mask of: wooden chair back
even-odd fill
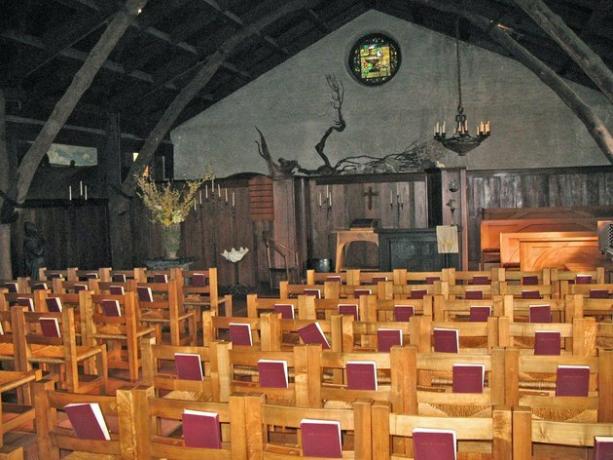
[[[416,346],[419,352],[433,352],[433,334],[434,328],[449,329],[457,329],[459,334],[459,350],[460,354],[467,352],[474,353],[486,353],[490,352],[492,348],[497,347],[499,342],[498,333],[498,325],[497,318],[493,317],[489,317],[487,322],[442,321],[432,321],[431,317],[423,316],[413,316],[410,321],[412,330],[410,334],[411,344]]]
[[[537,305],[547,305],[550,307],[552,320],[554,322],[571,322],[574,317],[583,317],[582,311],[563,299],[518,299],[511,295],[507,295],[502,296],[503,302],[503,316],[507,317],[512,322],[528,322],[530,307]]]
[[[434,417],[394,413],[391,409],[390,405],[384,402],[375,402],[372,406],[372,426],[373,460],[387,460],[399,458],[413,458],[413,451],[411,443],[399,443],[393,442],[393,437],[412,439],[414,428],[445,429],[454,431],[458,442],[459,450],[458,459],[474,458],[498,460],[511,460],[512,453],[510,448],[513,434],[512,429],[512,419],[510,409],[497,407],[492,412],[491,417]]]
[[[538,292],[538,294],[542,300],[560,298],[558,293],[551,284],[547,285],[543,284],[535,285],[513,285],[506,282],[501,282],[499,285],[499,295],[511,295],[515,298],[522,299],[528,293]],[[538,299],[530,299],[533,300],[540,300]]]
[[[518,406],[513,409],[513,460],[531,460],[535,458],[593,458],[594,436],[613,436],[613,423],[561,422],[540,419],[530,408]]]
[[[520,406],[529,407],[542,418],[561,421],[570,420],[592,422],[613,422],[613,357],[613,351],[601,351],[598,357],[590,357],[570,355],[550,356],[537,356],[520,353],[520,350],[508,348],[505,354],[505,394],[506,404],[513,407]],[[555,396],[556,374],[559,365],[575,365],[590,366],[589,397],[563,397]]]
[[[449,286],[462,285],[489,285],[501,281],[505,281],[501,277],[501,271],[497,268],[493,268],[489,270],[475,271],[460,271],[453,268],[443,269],[443,276],[441,280],[447,282]]]
[[[227,356],[230,343],[213,342],[203,347],[192,347],[165,345],[156,345],[154,339],[142,339],[141,344],[141,349],[143,364],[142,384],[152,386],[156,391],[157,396],[174,399],[185,399],[207,401],[227,402],[230,397],[228,368],[220,357]],[[174,365],[176,354],[194,354],[200,356],[203,373],[203,380],[188,380],[179,378]]]
[[[156,398],[152,387],[140,386],[131,390],[129,400],[130,414],[134,422],[136,445],[136,454],[133,458],[145,459],[154,458],[170,458],[178,460],[186,460],[202,458],[214,460],[247,460],[249,450],[247,440],[247,427],[246,422],[248,415],[243,397],[231,396],[227,403],[188,401],[172,399]],[[222,449],[212,449],[185,447],[183,439],[172,435],[171,429],[165,429],[170,422],[174,426],[180,425],[185,410],[190,410],[217,413],[221,424],[222,444]]]
[[[65,455],[65,451],[69,451],[86,459],[86,455],[99,456],[105,455],[109,459],[137,458],[134,454],[136,450],[134,437],[132,433],[133,425],[125,406],[128,400],[125,390],[118,390],[117,396],[104,396],[85,394],[78,394],[54,391],[54,381],[44,380],[34,384],[36,420],[35,418],[37,448],[42,458],[53,460],[59,460]],[[116,422],[110,430],[110,440],[103,440],[81,439],[75,433],[63,412],[64,408],[69,404],[79,404],[82,403],[97,403],[107,423]]]
[[[253,422],[247,431],[248,443],[252,457],[264,460],[290,460],[303,456],[300,426],[303,419],[325,420],[339,422],[342,435],[343,446],[343,459],[368,460],[372,458],[373,446],[371,439],[373,428],[370,415],[371,403],[363,400],[354,402],[350,408],[325,409],[317,408],[302,408],[275,405],[264,403],[263,396],[246,396],[245,401],[245,409],[248,415],[248,420]],[[280,442],[275,434],[281,426],[289,435]],[[351,441],[347,442],[349,437]]]
[[[503,306],[503,300],[502,296],[494,296],[489,299],[447,299],[442,295],[435,295],[433,299],[433,318],[437,321],[445,321],[468,320],[470,316],[471,307],[476,306],[486,306],[490,307],[490,315],[495,317],[502,316],[504,311]]]

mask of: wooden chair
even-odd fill
[[[342,338],[342,351],[347,352],[351,352],[378,351],[378,331],[381,329],[393,329],[401,331],[404,345],[410,343],[410,336],[414,329],[408,321],[356,321],[352,318],[348,316],[341,316]]]
[[[471,307],[476,306],[488,306],[491,310],[490,316],[497,317],[503,315],[503,298],[499,295],[489,299],[447,299],[442,295],[435,295],[433,299],[433,318],[437,321],[446,321],[469,320]]]
[[[31,281],[29,277],[19,277],[15,280],[5,280],[0,283],[0,290],[5,288],[7,292],[11,293],[20,294],[24,294],[31,293]]]
[[[384,460],[406,458],[413,458],[413,451],[410,443],[396,443],[392,441],[393,437],[412,439],[414,429],[419,428],[441,429],[454,430],[458,442],[459,449],[458,460],[475,459],[510,460],[512,456],[511,448],[512,438],[512,418],[510,409],[497,407],[492,412],[491,417],[433,417],[414,415],[400,414],[392,412],[389,404],[385,402],[375,402],[372,406],[372,434],[373,460]],[[403,450],[398,452],[397,446],[401,446]]]
[[[54,390],[54,381],[42,381],[35,383],[35,400],[37,444],[40,457],[51,460],[70,459],[113,460],[133,458],[146,458],[136,456],[135,438],[133,434],[134,424],[131,418],[131,410],[127,405],[130,401],[129,394],[126,389],[119,389],[116,396],[105,396],[59,392]],[[110,432],[110,440],[100,440],[82,439],[77,437],[63,410],[66,405],[80,403],[97,403],[100,407]],[[67,450],[71,455],[65,456]]]
[[[64,308],[61,313],[44,312],[40,313],[25,312],[20,308],[13,308],[13,338],[19,344],[16,348],[20,355],[19,362],[24,363],[25,370],[31,370],[32,364],[38,365],[44,368],[54,369],[51,374],[59,383],[62,389],[76,393],[85,393],[95,391],[108,391],[108,383],[106,346],[78,346],[76,342],[74,313],[72,308]],[[60,331],[60,337],[47,337],[42,334],[39,320],[42,318],[52,318],[57,320]],[[96,375],[79,373],[79,365],[84,365],[86,371],[95,368],[91,363],[95,361]]]
[[[300,295],[304,295],[305,290],[320,291],[320,298],[340,298],[340,289],[337,282],[331,281],[327,281],[324,283],[323,290],[321,285],[295,284],[291,284],[286,281],[281,281],[279,284],[279,299],[286,299],[295,298]]]
[[[500,281],[505,281],[501,277],[500,269],[496,268],[493,268],[489,270],[477,271],[459,271],[454,268],[443,269],[443,276],[441,280],[447,282],[449,286],[462,285],[490,285]]]
[[[224,316],[232,316],[232,295],[227,295],[220,298],[218,287],[218,277],[217,268],[210,268],[205,270],[184,271],[180,272],[184,297],[184,305],[189,308],[194,308],[196,312],[197,318],[201,317],[203,309],[207,309],[213,311],[217,316],[221,316],[220,307],[224,306]]]
[[[510,270],[503,268],[499,268],[498,271],[498,281],[505,282],[510,285],[522,285],[527,286],[535,284],[540,285],[547,285],[552,284],[552,269],[545,268],[544,270],[536,271],[527,272],[529,271]]]
[[[581,423],[550,421],[539,419],[534,416],[530,408],[520,406],[513,409],[513,460],[542,460],[556,458],[562,458],[570,460],[593,458],[590,454],[593,449],[595,436],[613,436],[613,423]]]
[[[127,369],[130,382],[136,382],[139,377],[139,371],[141,367],[141,358],[139,354],[139,340],[155,336],[155,328],[142,326],[140,320],[140,312],[137,306],[137,300],[135,292],[128,292],[124,295],[93,295],[88,291],[84,291],[79,294],[82,339],[84,345],[93,346],[105,344],[107,349],[108,367],[112,369]],[[121,316],[109,316],[104,313],[103,302],[108,300],[118,302],[121,312]]]
[[[597,325],[593,318],[575,318],[569,323],[540,323],[512,322],[510,318],[503,316],[498,319],[499,346],[503,347],[512,348],[517,348],[526,353],[533,353],[534,345],[534,337],[538,331],[558,332],[564,344],[562,347],[563,353],[568,353],[577,356],[596,356],[596,347]]]
[[[78,281],[78,275],[77,277],[78,267],[71,267],[64,270],[50,270],[45,267],[39,267],[39,281],[49,281],[55,278],[62,278],[68,281]]]
[[[502,291],[501,283],[497,283],[480,285],[476,284],[458,285],[450,285],[445,282],[441,282],[437,293],[442,295],[446,298],[452,300],[460,299],[473,300],[477,300],[479,299],[470,298],[471,295],[478,295],[475,293],[480,293],[481,298],[486,299],[492,299],[496,296],[500,295]]]
[[[437,281],[447,281],[446,274],[443,270],[430,272],[411,272],[404,269],[393,269],[393,284],[396,285],[403,286],[409,284],[433,284]]]
[[[227,366],[223,366],[224,362],[217,356],[227,356],[227,350],[219,351],[230,347],[229,343],[212,342],[206,347],[187,347],[167,345],[156,345],[154,339],[142,339],[141,345],[143,364],[143,373],[142,384],[149,386],[153,386],[156,392],[156,396],[172,399],[227,402],[230,394],[228,383],[229,379]],[[200,380],[193,380],[179,379],[174,365],[176,353],[196,354],[200,356],[204,379]]]
[[[143,459],[158,458],[168,458],[179,460],[205,459],[216,460],[245,460],[258,457],[248,456],[248,452],[255,450],[255,445],[247,443],[248,432],[257,431],[256,419],[252,409],[246,409],[245,398],[238,396],[230,396],[227,403],[188,401],[160,398],[156,398],[152,387],[139,386],[132,390],[129,398],[131,414],[135,431],[136,447],[136,454],[133,458]],[[185,447],[183,439],[166,432],[163,427],[170,421],[177,425],[181,422],[184,410],[191,410],[218,413],[220,425],[221,423],[222,449],[212,449]],[[247,419],[251,420],[247,431]]]
[[[503,312],[502,316],[509,318],[513,322],[528,322],[530,307],[536,305],[549,305],[553,322],[572,322],[573,318],[578,317],[583,317],[582,311],[563,299],[519,299],[509,294],[502,296],[503,302]]]
[[[494,348],[490,354],[468,354],[456,355],[445,353],[418,353],[416,347],[411,346],[407,347],[408,376],[406,380],[409,387],[404,390],[408,395],[406,413],[417,415],[435,416],[490,417],[494,407],[503,405],[505,401],[504,396],[505,385],[504,381],[505,363],[505,351],[501,348]],[[454,364],[464,364],[483,365],[485,373],[485,381],[482,393],[453,393],[452,389],[453,377],[453,368]]]
[[[157,330],[156,337],[158,343],[164,343],[163,338],[163,326],[169,327],[170,335],[168,342],[172,345],[195,345],[197,341],[197,330],[195,313],[186,311],[182,303],[183,297],[180,284],[177,280],[169,280],[169,283],[137,283],[137,287],[150,288],[153,294],[153,302],[147,302],[139,299],[139,307],[141,311],[141,321],[149,326],[154,326]]]
[[[244,399],[248,426],[247,434],[250,451],[250,457],[265,460],[291,460],[303,456],[300,427],[301,421],[305,419],[336,421],[340,422],[343,452],[343,459],[370,460],[372,456],[371,432],[372,428],[370,417],[371,403],[366,401],[355,401],[350,409],[314,408],[301,408],[275,405],[264,403],[263,396],[249,396]],[[313,459],[320,457],[303,457]]]
[[[558,293],[551,284],[547,285],[543,284],[537,285],[512,285],[502,281],[499,285],[499,295],[511,295],[515,298],[522,299],[529,293],[537,292],[541,299],[545,300],[559,298],[559,294]],[[537,297],[530,300],[539,300]]]
[[[596,317],[600,322],[604,321],[613,322],[613,299],[590,298],[580,294],[571,294],[565,296],[565,301],[568,308],[575,312],[575,315],[586,316]]]
[[[594,271],[579,272],[557,269],[551,269],[551,281],[562,296],[569,294],[571,287],[579,282],[579,284],[606,284],[606,276],[604,267],[597,267]]]
[[[317,272],[309,268],[306,272],[306,285],[323,285],[327,281],[339,282],[342,284],[356,284],[352,283],[354,270],[350,270],[343,272],[339,273],[321,272]]]
[[[269,400],[280,404],[304,407],[308,407],[312,404],[309,396],[308,373],[308,365],[301,359],[305,356],[298,351],[306,346],[295,346],[292,351],[280,351],[268,352],[253,350],[246,347],[234,347],[228,350],[226,355],[219,359],[220,362],[229,363],[230,389],[231,394],[238,394],[263,393]],[[260,359],[286,361],[288,371],[288,388],[276,388],[262,387],[259,382],[258,363]],[[221,352],[226,352],[222,348]]]
[[[489,317],[487,322],[441,321],[432,321],[430,317],[424,316],[416,316],[411,318],[411,324],[412,332],[410,333],[411,345],[417,346],[418,351],[425,353],[433,352],[433,332],[434,328],[450,329],[457,329],[459,333],[459,351],[461,354],[466,352],[471,353],[488,353],[493,348],[497,347],[499,342],[498,333],[498,325],[497,318],[493,317]]]
[[[32,388],[33,382],[41,379],[42,375],[41,371],[20,372],[22,371],[6,371],[0,371],[0,396],[16,391],[16,402],[1,401],[4,398],[0,398],[0,412],[2,415],[2,420],[0,423],[0,459],[4,460],[14,458],[6,453],[17,450],[18,446],[15,445],[11,446],[9,439],[5,440],[4,435],[12,431],[23,429],[23,426],[33,422],[35,417],[35,412],[33,406],[33,396]]]
[[[598,422],[613,422],[613,357],[613,351],[601,351],[598,357],[590,357],[569,355],[551,356],[538,356],[523,354],[517,349],[507,349],[505,355],[505,404],[513,407],[520,406],[530,407],[539,418],[559,421]],[[571,397],[555,396],[556,373],[558,365],[579,365],[590,366],[589,396],[585,397]]]

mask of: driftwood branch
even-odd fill
[[[215,74],[225,60],[243,41],[251,36],[259,33],[265,28],[279,19],[293,12],[312,6],[317,3],[317,0],[295,0],[282,2],[278,1],[271,2],[270,12],[252,24],[240,30],[223,42],[219,49],[209,57],[196,74],[185,86],[168,107],[149,135],[140,151],[139,157],[132,165],[122,185],[123,194],[133,195],[136,185],[136,179],[142,174],[146,167],[152,160],[155,152],[163,139],[181,113],[198,93],[202,90]]]
[[[97,73],[127,29],[147,2],[147,0],[128,0],[124,8],[118,11],[74,77],[70,85],[57,104],[32,145],[26,153],[18,168],[17,189],[17,202],[21,204],[25,201],[31,182],[39,165],[58,133],[72,113],[82,96],[92,83]]]
[[[541,0],[514,0],[534,21],[541,28],[555,41],[598,87],[609,101],[613,104],[613,73],[602,60],[600,56],[591,49],[572,29]]]
[[[589,133],[610,162],[613,163],[613,137],[607,127],[590,106],[583,101],[569,86],[566,82],[551,69],[516,41],[495,22],[486,17],[468,11],[458,6],[442,0],[413,0],[413,2],[428,6],[439,10],[461,16],[485,32],[493,39],[501,45],[521,63],[529,69],[542,81],[555,92],[558,96],[575,114],[582,122]]]
[[[283,177],[279,166],[273,159],[271,155],[264,135],[261,130],[257,127],[254,128],[258,131],[260,137],[260,141],[256,141],[258,148],[258,152],[259,156],[263,158],[266,162],[271,176],[274,180]]]
[[[336,122],[326,130],[320,141],[316,144],[315,149],[323,161],[326,168],[332,173],[334,169],[327,156],[324,152],[327,140],[333,131],[342,132],[347,126],[342,114],[342,107],[344,100],[344,88],[341,82],[338,81],[335,75],[327,74],[326,77],[326,81],[331,91],[331,99],[330,103],[336,112]]]

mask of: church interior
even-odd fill
[[[0,12],[0,460],[227,459],[486,460],[613,460],[613,0],[3,0]]]

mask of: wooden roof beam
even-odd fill
[[[222,15],[232,23],[241,28],[245,27],[244,21],[238,16],[228,9],[222,8],[216,0],[199,0],[206,4],[218,13]],[[279,53],[289,56],[289,51],[285,48],[279,45],[277,41],[273,38],[261,32],[257,32],[255,35],[261,38],[264,42],[270,46]]]
[[[322,32],[329,33],[331,32],[331,28],[326,24],[313,9],[308,9],[306,10],[307,16]]]

